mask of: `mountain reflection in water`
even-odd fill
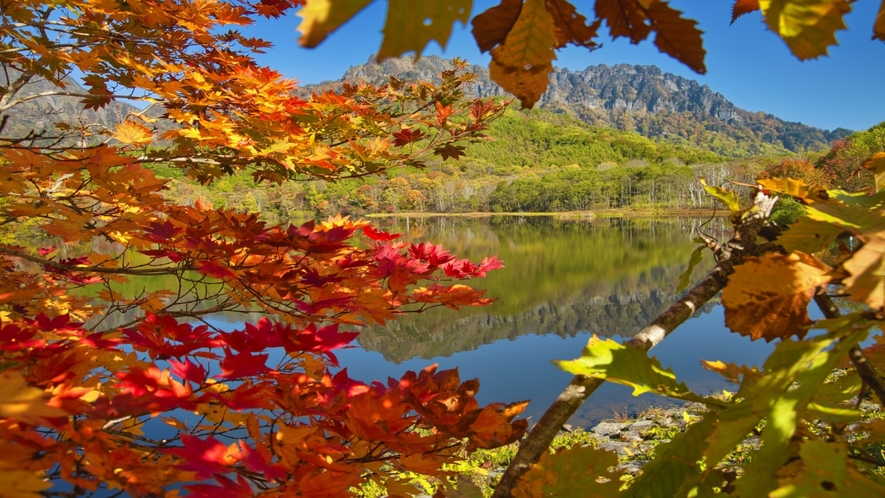
[[[358,339],[360,348],[346,350],[337,355],[352,377],[367,381],[401,376],[406,370],[419,370],[435,362],[442,368],[459,368],[462,379],[478,377],[481,383],[480,402],[533,400],[525,414],[536,420],[571,378],[551,364],[549,360],[577,358],[590,336],[630,338],[673,302],[680,274],[685,270],[698,229],[709,235],[725,236],[723,220],[708,221],[690,218],[575,221],[559,221],[550,217],[501,217],[476,219],[464,218],[394,219],[381,222],[388,231],[404,232],[406,241],[425,241],[440,244],[458,256],[477,260],[496,253],[506,267],[490,273],[486,279],[470,282],[499,300],[489,307],[454,310],[436,309],[406,315],[382,327],[365,328]],[[721,307],[711,302],[652,352],[666,366],[672,367],[680,379],[703,395],[732,385],[700,366],[701,359],[760,365],[774,346],[752,342],[725,330]],[[595,392],[571,423],[586,426],[601,418],[667,402],[650,394],[632,398],[629,388],[609,384]],[[712,266],[709,257],[694,271],[696,281]]]

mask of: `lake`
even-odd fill
[[[632,336],[679,297],[675,293],[680,274],[686,269],[698,230],[722,239],[728,235],[724,219],[673,218],[660,220],[634,219],[558,220],[552,217],[501,216],[484,218],[446,217],[378,220],[378,224],[391,232],[403,233],[406,241],[427,241],[440,244],[458,256],[477,260],[496,253],[506,266],[471,284],[499,300],[486,308],[435,309],[419,314],[408,314],[387,326],[364,329],[358,339],[359,346],[335,354],[352,377],[366,381],[400,376],[407,370],[419,370],[435,362],[442,368],[458,367],[462,379],[480,378],[479,402],[532,400],[524,415],[536,420],[572,377],[551,364],[552,359],[576,359],[592,334],[621,340]],[[652,351],[654,355],[699,394],[707,394],[734,386],[700,366],[701,359],[761,365],[774,346],[760,341],[752,342],[725,329],[722,307],[711,302]],[[652,395],[633,397],[627,387],[606,385],[593,394],[570,423],[587,427],[600,419],[668,402]],[[712,264],[709,252],[693,277],[697,281]]]

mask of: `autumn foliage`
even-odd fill
[[[405,471],[437,477],[460,452],[508,444],[523,435],[526,421],[513,421],[525,404],[480,406],[475,399],[479,383],[433,367],[371,384],[352,379],[338,364],[334,350],[351,345],[363,324],[383,324],[405,311],[484,305],[491,301],[461,281],[501,267],[495,256],[473,264],[429,243],[408,245],[364,222],[335,217],[326,221],[269,227],[258,215],[215,208],[200,200],[192,205],[174,205],[164,198],[165,181],[153,175],[155,166],[177,167],[202,182],[244,170],[258,182],[362,177],[403,164],[418,167],[431,158],[458,158],[465,141],[480,139],[488,121],[501,113],[506,102],[464,101],[459,87],[472,76],[455,71],[443,73],[439,84],[392,81],[385,86],[347,86],[340,91],[298,98],[295,83],[254,62],[251,55],[268,45],[235,31],[258,17],[277,17],[297,6],[291,1],[225,2],[167,1],[114,2],[0,1],[0,60],[5,74],[0,104],[0,222],[9,244],[0,246],[0,476],[3,496],[28,497],[49,493],[80,495],[104,488],[134,496],[347,496],[350,487],[376,480],[396,495],[409,488],[399,479]],[[87,109],[115,108],[121,116],[111,127],[77,118],[21,131],[21,121],[33,100],[72,97]],[[245,323],[225,327],[214,316],[239,316]],[[39,229],[38,238],[15,238],[24,226]],[[141,107],[112,107],[123,101],[141,101]],[[82,74],[83,90],[73,84],[72,76]],[[50,90],[34,93],[33,84]]]

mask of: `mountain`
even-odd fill
[[[580,71],[558,68],[550,75],[550,86],[537,105],[541,108],[574,116],[589,124],[637,132],[647,137],[677,144],[696,145],[725,156],[740,157],[763,154],[778,154],[827,149],[833,141],[850,135],[852,131],[841,128],[829,131],[799,123],[786,121],[762,112],[751,112],[737,107],[721,94],[698,82],[664,72],[654,66],[636,66],[621,64],[615,66],[597,65]],[[343,83],[369,82],[376,85],[386,83],[391,75],[404,80],[421,80],[438,81],[440,71],[453,69],[452,62],[437,56],[427,56],[414,63],[411,58],[388,59],[379,64],[372,59],[366,63],[350,68],[340,80],[304,86],[304,91],[316,91],[338,87]],[[477,74],[477,79],[465,88],[465,94],[471,97],[492,97],[508,95],[489,78],[488,68],[474,65],[469,69]]]

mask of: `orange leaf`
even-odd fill
[[[596,0],[595,9],[598,18],[606,20],[612,38],[627,37],[635,44],[647,38],[652,28],[646,24],[646,17],[637,0]]]
[[[153,133],[148,127],[140,123],[131,120],[127,120],[117,125],[115,129],[114,138],[122,143],[130,145],[141,146],[151,143],[153,139]]]
[[[565,0],[547,0],[547,9],[552,17],[554,24],[554,31],[558,40],[556,48],[564,48],[568,43],[593,49],[599,45],[592,40],[597,37],[597,31],[601,21],[597,20],[591,25],[586,24],[586,18],[577,12],[574,6]]]
[[[877,39],[885,42],[885,0],[883,2],[878,13],[877,14],[873,30],[873,39]]]
[[[799,252],[795,252],[788,255],[768,254],[761,258],[747,257],[745,263],[736,268],[722,294],[722,303],[725,308],[726,325],[733,331],[749,336],[754,340],[762,338],[768,341],[778,338],[786,338],[795,334],[801,338],[805,335],[808,326],[812,323],[807,314],[807,308],[816,288],[830,281],[829,267],[812,256]]]
[[[526,0],[517,20],[503,43],[491,51],[490,76],[503,88],[517,97],[524,108],[531,108],[544,92],[549,81],[549,73],[553,71],[552,61],[556,58],[553,49],[557,42],[551,15],[547,11],[543,0]]]
[[[485,11],[474,18],[472,22],[473,26],[472,32],[481,52],[488,52],[498,45],[502,44],[513,27],[520,14],[522,7],[522,0],[503,0],[500,4]]]
[[[759,10],[758,0],[735,0],[732,10],[732,24],[741,16]]]
[[[695,21],[682,18],[680,11],[671,8],[666,2],[659,0],[653,0],[646,11],[650,25],[656,32],[654,43],[660,51],[675,58],[700,74],[707,73],[704,62],[705,52],[702,45],[701,31],[697,29]]]
[[[49,397],[44,390],[29,386],[23,376],[18,371],[0,371],[0,417],[16,420],[36,425],[42,424],[46,418],[61,417],[68,415],[63,411],[47,405]]]

